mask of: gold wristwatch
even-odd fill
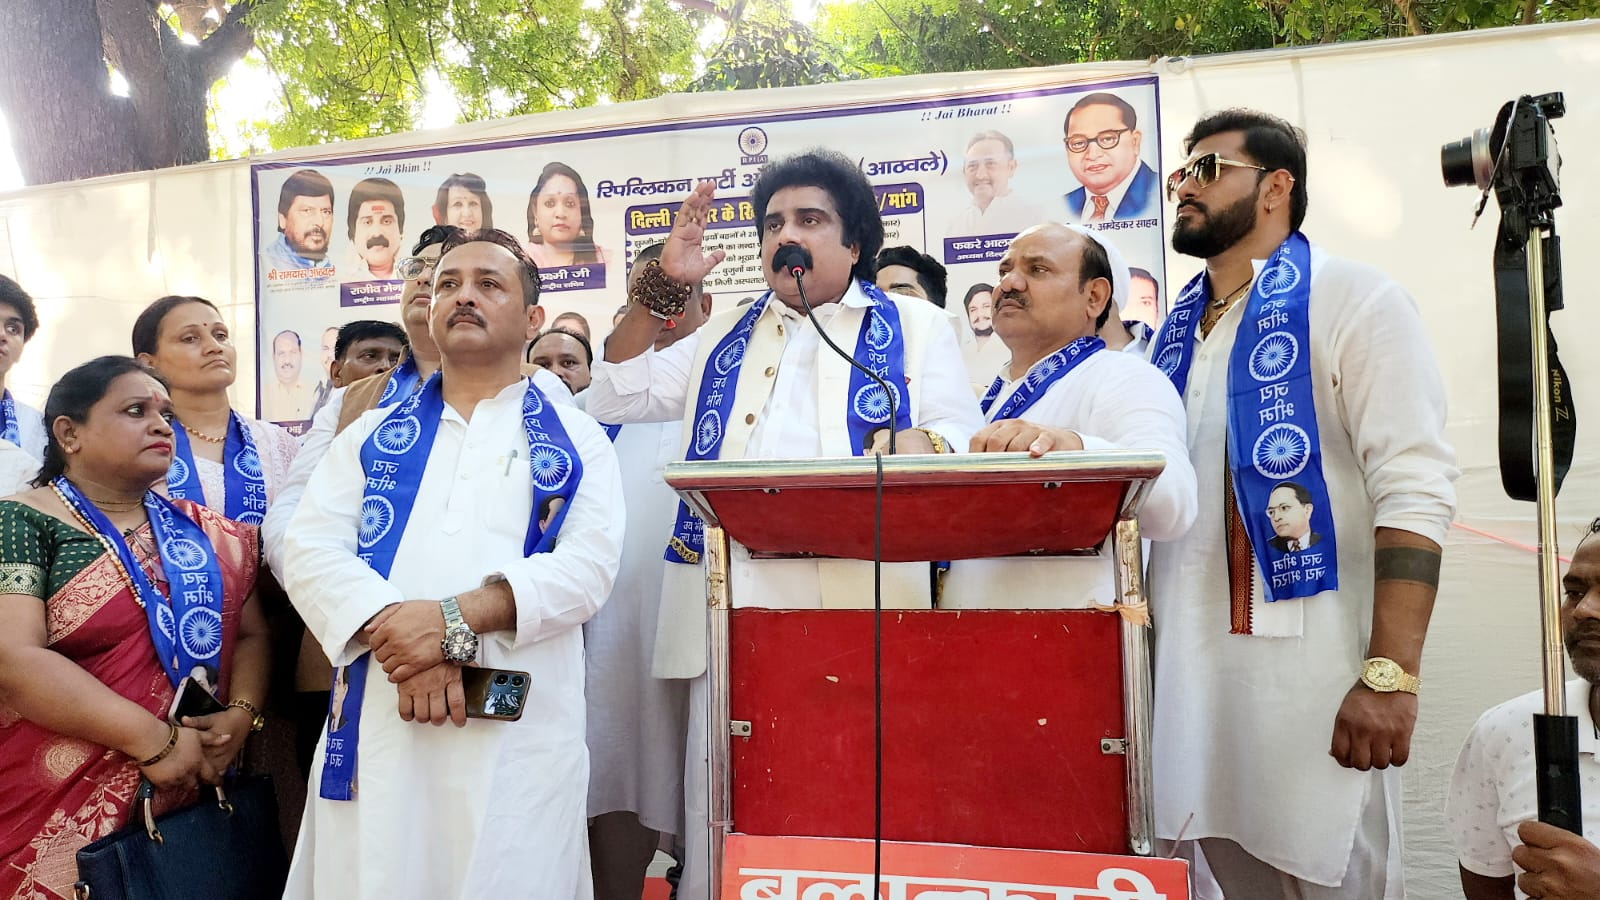
[[[228,705],[229,708],[238,708],[243,710],[252,717],[250,730],[253,734],[262,730],[266,724],[264,716],[260,709],[252,702],[242,698],[232,700]]]
[[[1375,657],[1365,660],[1360,679],[1362,683],[1375,692],[1386,693],[1401,691],[1417,695],[1420,687],[1420,679],[1413,675],[1406,673],[1398,663],[1386,657]]]

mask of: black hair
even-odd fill
[[[1275,484],[1272,489],[1272,493],[1282,488],[1288,488],[1292,490],[1297,499],[1300,504],[1305,505],[1312,503],[1313,499],[1312,495],[1308,489],[1298,483],[1289,481],[1285,481]]]
[[[1079,289],[1084,288],[1091,279],[1104,278],[1114,289],[1115,281],[1109,257],[1103,245],[1096,239],[1086,237],[1084,242],[1085,246],[1079,261]],[[1116,306],[1114,299],[1109,299],[1095,323],[1097,331],[1105,325]]]
[[[585,352],[587,365],[593,366],[594,356],[590,341],[577,331],[560,327],[552,327],[543,331],[533,339],[525,350],[525,361],[531,362],[530,356],[533,348],[541,339],[552,334],[559,334],[568,336],[579,342]]]
[[[278,208],[278,215],[287,215],[296,197],[328,197],[331,207],[334,196],[334,191],[331,181],[315,169],[301,169],[290,175],[281,187]]]
[[[1159,286],[1159,283],[1156,278],[1152,273],[1145,269],[1137,267],[1129,267],[1129,271],[1130,281],[1136,279],[1143,279]]]
[[[987,293],[992,294],[995,289],[994,285],[980,282],[973,285],[967,291],[963,301],[963,309],[970,312],[973,299],[980,293]]]
[[[65,472],[66,456],[54,432],[53,423],[63,416],[76,423],[85,422],[92,407],[104,398],[111,383],[122,375],[136,373],[148,375],[166,388],[167,382],[159,373],[130,356],[107,355],[95,358],[68,371],[53,386],[46,401],[43,416],[46,425],[47,439],[43,463],[37,475],[31,482],[32,486],[42,488]]]
[[[583,324],[584,328],[590,328],[587,318],[578,311],[569,311],[561,313],[555,316],[551,323],[562,321],[564,319],[575,319]]]
[[[1126,127],[1130,129],[1137,129],[1137,115],[1134,107],[1125,100],[1115,94],[1107,92],[1094,92],[1084,96],[1077,101],[1069,111],[1063,123],[1064,136],[1070,133],[1069,128],[1070,119],[1072,114],[1082,108],[1093,105],[1105,105],[1110,106],[1118,110]]]
[[[470,232],[464,232],[457,228],[445,241],[441,249],[440,260],[451,250],[468,243],[483,242],[494,244],[510,251],[519,263],[519,276],[522,282],[525,307],[537,306],[540,289],[539,268],[528,256],[517,239],[508,233],[498,229],[481,229]]]
[[[493,228],[492,202],[488,193],[486,183],[481,176],[469,172],[450,175],[440,186],[437,193],[433,213],[436,223],[444,224],[448,216],[449,192],[451,188],[458,187],[466,190],[475,195],[479,201],[482,211],[481,228]]]
[[[1293,178],[1290,196],[1290,228],[1298,231],[1306,215],[1308,203],[1307,170],[1307,156],[1304,133],[1285,120],[1267,113],[1245,108],[1232,108],[1208,114],[1196,123],[1184,139],[1183,145],[1186,156],[1199,141],[1220,133],[1238,131],[1244,135],[1244,153],[1250,161],[1265,167],[1269,172],[1258,173],[1258,182],[1273,170],[1285,169]]]
[[[536,229],[535,215],[538,196],[549,179],[557,175],[566,176],[574,182],[579,200],[580,225],[576,239],[572,243],[575,264],[599,262],[599,255],[594,236],[594,223],[589,196],[584,182],[575,169],[561,162],[551,162],[544,167],[530,194],[527,210],[527,230],[529,240],[536,243],[546,243]]]
[[[273,340],[274,348],[278,338],[288,335],[294,338],[297,348],[303,347],[303,342],[298,332],[291,330],[282,330],[274,335]]]
[[[175,308],[191,303],[204,304],[220,314],[215,304],[201,296],[169,295],[158,299],[145,308],[138,316],[132,329],[131,342],[133,354],[155,354],[158,350],[161,327],[165,317]]]
[[[859,256],[851,271],[852,278],[869,281],[875,278],[877,255],[884,242],[884,228],[872,185],[854,162],[836,151],[815,149],[771,162],[762,169],[751,194],[759,243],[764,244],[766,231],[763,225],[769,200],[779,190],[792,187],[815,187],[829,193],[841,222],[841,244],[846,247],[858,245]]]
[[[357,320],[348,323],[339,328],[335,346],[335,360],[343,360],[350,347],[357,342],[372,339],[392,339],[398,341],[403,351],[410,346],[404,330],[392,322],[376,320]]]
[[[948,288],[947,269],[933,257],[907,245],[883,248],[878,255],[876,265],[879,270],[886,266],[898,265],[911,269],[916,273],[917,280],[932,303],[941,308],[945,308]]]
[[[436,244],[445,244],[465,234],[464,230],[456,226],[446,225],[433,225],[423,231],[411,251],[413,256],[421,253],[426,247]]]
[[[0,275],[0,304],[11,305],[22,320],[24,342],[31,340],[38,328],[39,323],[35,301],[16,281],[4,275]]]
[[[353,240],[355,228],[361,206],[366,202],[378,200],[389,202],[394,208],[399,228],[403,232],[405,225],[405,200],[400,188],[393,181],[383,178],[367,178],[357,183],[351,191],[347,211],[347,236]]]

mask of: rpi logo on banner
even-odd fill
[[[762,165],[768,162],[768,158],[765,152],[768,146],[768,136],[762,128],[754,126],[749,126],[740,131],[738,138],[738,144],[742,154],[740,161],[742,165]]]
[[[1019,900],[1183,900],[1189,899],[1187,862],[1175,859],[918,843],[882,842],[882,877],[878,891],[872,891],[873,843],[869,840],[763,836],[732,834],[725,841],[722,896],[731,900],[915,900],[1004,897]]]

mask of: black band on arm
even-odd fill
[[[1380,548],[1375,551],[1375,580],[1379,582],[1386,581],[1400,581],[1418,583],[1437,590],[1443,554],[1438,551],[1421,547],[1401,546]]]

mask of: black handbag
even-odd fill
[[[80,900],[280,900],[285,886],[288,864],[279,829],[277,804],[272,781],[268,776],[241,776],[232,780],[226,790],[218,786],[215,803],[205,798],[194,805],[155,817],[152,812],[153,788],[148,780],[142,781],[135,798],[130,826],[87,845],[76,854],[79,876],[74,889]]]

